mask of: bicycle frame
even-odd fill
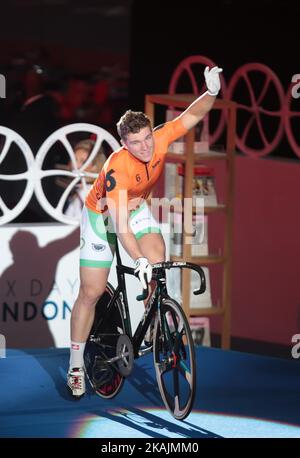
[[[189,263],[181,262],[167,262],[159,263],[154,265],[152,278],[156,281],[156,286],[148,298],[148,289],[144,290],[143,294],[137,297],[138,300],[148,299],[143,317],[142,317],[133,336],[132,331],[126,288],[125,274],[135,275],[134,269],[123,265],[122,264],[118,245],[117,241],[116,248],[116,255],[117,263],[116,268],[117,272],[118,284],[108,305],[106,315],[107,316],[111,306],[115,301],[119,299],[122,307],[122,311],[126,333],[130,339],[132,343],[135,358],[139,357],[139,350],[144,337],[154,315],[157,310],[158,316],[162,330],[164,326],[160,313],[161,300],[169,297],[167,291],[166,284],[165,269],[175,267],[183,268],[186,267],[195,270],[199,273],[201,280],[201,287],[193,293],[200,294],[205,291],[206,287],[204,273],[201,267]]]
[[[139,323],[134,335],[132,333],[131,322],[128,303],[125,279],[125,274],[135,275],[133,268],[122,265],[118,246],[117,244],[116,249],[117,264],[116,267],[117,273],[118,285],[110,302],[113,303],[119,296],[122,307],[122,311],[126,333],[131,340],[134,352],[134,356],[135,358],[139,357],[139,350],[144,337],[154,315],[156,310],[159,310],[160,304],[160,299],[167,296],[165,275],[160,275],[161,278],[154,279],[158,282],[147,301],[145,311],[142,318]],[[138,297],[140,301],[144,296],[145,300],[148,296],[148,289],[147,293]],[[110,303],[107,308],[110,309]]]

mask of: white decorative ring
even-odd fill
[[[0,217],[0,225],[9,223],[22,213],[28,204],[34,192],[35,172],[35,163],[33,154],[31,149],[27,142],[16,132],[6,127],[0,126],[0,135],[6,136],[4,145],[0,154],[0,167],[6,156],[12,143],[16,143],[20,149],[24,156],[27,170],[25,172],[13,174],[0,174],[0,180],[9,181],[27,180],[26,186],[23,194],[16,206],[12,210],[8,207],[0,195],[0,209],[2,213]]]
[[[114,150],[118,149],[120,145],[114,137],[106,130],[96,125],[85,123],[75,123],[63,127],[52,133],[44,142],[41,146],[36,156],[36,167],[37,179],[35,185],[36,196],[40,204],[45,210],[50,215],[56,220],[66,224],[77,225],[80,219],[65,215],[63,211],[67,199],[74,188],[79,183],[81,183],[84,191],[88,191],[86,179],[91,177],[96,178],[97,174],[86,172],[85,169],[90,165],[97,154],[104,140]],[[67,137],[67,135],[75,132],[88,132],[97,136],[94,147],[85,163],[78,169],[73,149]],[[51,148],[57,141],[61,142],[65,148],[73,165],[73,170],[69,171],[60,169],[42,170],[44,160]],[[50,202],[45,194],[42,185],[42,179],[51,176],[66,176],[73,179],[63,192],[58,202],[55,208]]]

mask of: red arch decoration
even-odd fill
[[[170,81],[168,93],[172,95],[176,94],[177,89],[180,79],[185,73],[188,75],[191,85],[192,89],[192,93],[198,96],[199,95],[206,90],[204,79],[202,78],[203,83],[199,85],[197,81],[196,75],[192,68],[194,64],[195,65],[199,64],[203,65],[203,72],[206,66],[213,67],[217,65],[210,59],[204,56],[198,55],[194,55],[183,59],[175,69],[173,73]],[[210,143],[214,144],[222,133],[223,132],[226,120],[226,115],[223,110],[220,115],[220,118],[216,128],[210,135]],[[221,83],[221,96],[224,98],[226,94],[226,82],[224,78],[223,74],[220,75]],[[199,75],[203,77],[203,73]]]
[[[236,142],[239,149],[246,154],[253,157],[257,157],[264,156],[272,152],[279,143],[282,137],[284,130],[282,119],[284,113],[285,99],[284,91],[280,82],[276,74],[266,65],[258,63],[248,63],[237,70],[232,77],[228,87],[227,95],[229,99],[236,101],[238,110],[244,110],[252,115],[244,128],[241,136],[237,135]],[[261,118],[262,113],[263,114],[273,118],[278,118],[278,127],[274,136],[270,142],[265,133],[263,122]],[[273,85],[278,97],[279,109],[275,110],[268,109],[263,106],[263,102],[270,85]],[[245,82],[250,99],[250,105],[237,101],[234,97],[234,92],[241,79]],[[257,130],[263,145],[260,149],[256,149],[252,148],[247,145],[247,137],[254,122],[256,122]],[[256,89],[252,85],[249,74],[252,72],[258,72],[262,74],[264,78],[263,86],[259,94],[255,94]],[[241,122],[238,116],[238,123]]]
[[[299,76],[299,81],[295,81],[291,83],[288,89],[286,94],[284,110],[283,119],[286,135],[289,143],[296,155],[300,158],[300,142],[297,142],[296,138],[293,131],[292,118],[300,117],[300,112],[292,111],[291,107],[293,100],[297,99],[299,105],[300,103],[299,96],[300,94],[296,88],[299,87],[300,75]],[[298,134],[298,138],[300,138],[299,133]]]

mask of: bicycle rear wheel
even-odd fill
[[[124,323],[119,301],[115,301],[108,311],[108,305],[114,293],[113,287],[108,283],[104,293],[96,305],[95,316],[91,331],[85,349],[84,357],[86,374],[89,381],[96,394],[104,398],[109,399],[114,397],[118,394],[122,387],[124,382],[124,377],[118,372],[116,364],[109,364],[104,361],[115,356],[117,341],[120,335],[125,333]]]
[[[165,405],[171,414],[177,419],[182,420],[187,417],[193,406],[196,389],[196,373],[195,354],[193,341],[188,321],[180,305],[171,298],[163,300],[161,307],[162,326],[157,318],[154,330],[154,344],[153,351],[156,376],[160,392]]]

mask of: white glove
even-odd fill
[[[205,69],[204,73],[206,84],[208,90],[208,94],[212,96],[216,96],[217,95],[219,91],[221,86],[219,74],[223,71],[223,69],[218,67],[214,67],[210,70],[208,66]]]
[[[143,289],[147,289],[147,284],[150,283],[152,276],[152,267],[147,258],[141,257],[135,261],[135,273],[138,277],[143,287]]]

